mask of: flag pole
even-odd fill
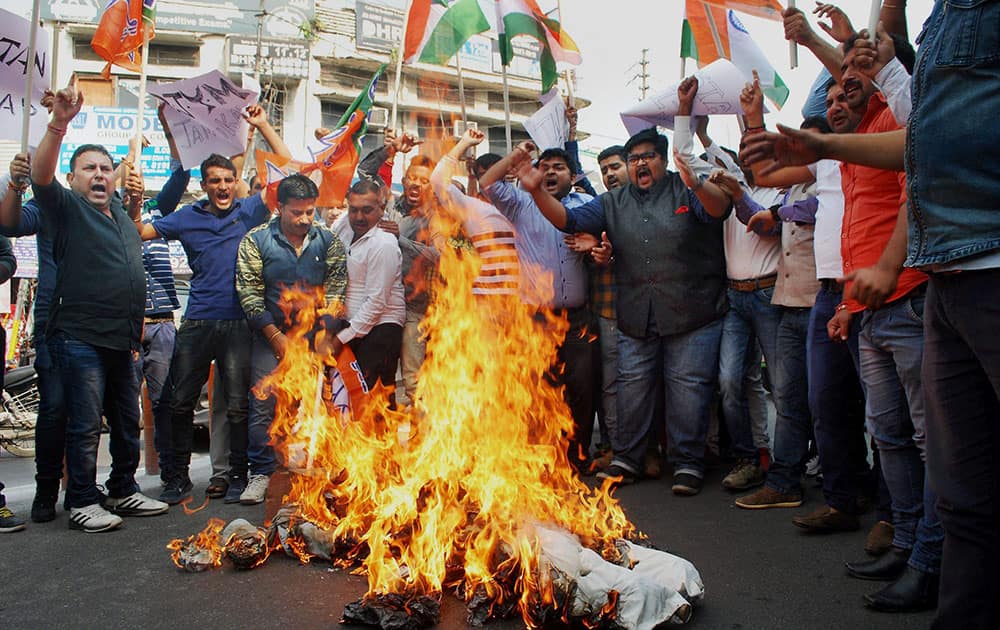
[[[796,69],[798,65],[798,61],[797,46],[795,40],[789,40],[789,51],[790,69]],[[795,9],[795,0],[787,0],[788,9]]]
[[[686,57],[682,56],[680,58],[680,80],[683,80],[685,78],[686,70]]]
[[[30,25],[28,48],[27,69],[25,88],[25,95],[23,103],[24,113],[22,124],[22,130],[20,152],[25,154],[28,148],[32,105],[32,95],[34,80],[38,22],[39,22],[40,0],[34,0]]]
[[[145,115],[146,85],[148,58],[149,32],[147,24],[143,23],[143,42],[142,46],[138,98],[136,133],[135,135],[137,148],[134,165],[136,172],[141,174],[141,161],[144,115]]]
[[[881,9],[881,0],[872,0],[869,20],[868,24],[869,28],[869,38],[872,42],[876,42],[877,26],[878,26]]]
[[[575,99],[571,76],[571,69],[567,68],[563,76],[566,86],[568,103],[570,107],[575,108]],[[559,22],[561,28],[565,24],[562,9],[562,5],[561,0],[557,0],[557,9],[559,17]]]
[[[461,61],[460,59],[461,53],[461,49],[455,54],[460,101],[461,113],[463,124],[463,128],[467,127],[468,123],[466,105],[466,98],[464,90],[464,85]]]
[[[398,105],[401,87],[401,77],[405,47],[406,36],[410,14],[412,7],[412,0],[407,2],[405,11],[400,45],[398,49],[393,95],[389,128],[395,130],[397,122]]]
[[[503,94],[504,102],[506,145],[506,150],[508,154],[512,152],[512,138],[510,114],[509,93],[507,66],[502,63]]]

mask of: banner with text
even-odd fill
[[[45,132],[49,116],[40,103],[45,90],[50,84],[50,57],[49,38],[47,32],[41,28],[37,29],[35,57],[31,66],[34,72],[32,95],[27,100],[25,91],[28,68],[30,21],[6,10],[0,8],[0,139],[20,142],[26,100],[30,103],[31,121],[29,129],[29,146],[37,146]]]

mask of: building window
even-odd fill
[[[154,43],[150,41],[148,63],[152,65],[168,65],[173,66],[196,67],[200,64],[200,45]],[[74,58],[78,60],[101,61],[102,59],[91,47],[89,38],[74,38],[73,42],[74,48]]]

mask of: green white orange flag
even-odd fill
[[[513,49],[511,41],[514,37],[525,35],[535,38],[543,47],[540,61],[542,77],[542,93],[548,93],[558,79],[557,61],[578,65],[581,61],[580,51],[573,39],[563,30],[559,22],[546,16],[534,0],[496,0],[497,26],[501,60],[504,65],[509,65],[513,57]]]
[[[92,39],[91,46],[96,53],[108,62],[102,71],[102,78],[110,79],[111,64],[136,72],[141,72],[141,50],[144,38],[152,39],[155,34],[155,8],[156,0],[109,0],[103,12],[97,29]]]
[[[275,208],[277,201],[277,185],[284,177],[297,172],[318,181],[319,195],[315,204],[322,207],[336,207],[341,205],[351,185],[360,155],[360,141],[367,131],[367,116],[373,104],[377,83],[387,64],[382,64],[377,70],[364,91],[359,94],[340,119],[336,129],[319,140],[319,148],[310,148],[311,162],[302,162],[260,151],[256,151],[257,171],[266,189],[264,199],[269,208]]]
[[[413,0],[410,7],[404,42],[403,63],[419,62],[445,66],[471,36],[488,30],[490,25],[477,0]]]
[[[757,70],[764,93],[779,109],[789,97],[789,89],[732,10],[727,11],[718,7],[714,3],[701,0],[686,0],[686,17],[683,24],[681,42],[681,57],[695,58],[699,67],[703,67],[721,58],[729,59],[748,80],[752,80],[752,71]]]

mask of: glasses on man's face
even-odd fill
[[[646,162],[651,161],[658,156],[658,153],[654,151],[649,151],[644,153],[636,154],[630,154],[627,158],[628,164],[636,164],[641,161],[645,161]]]

